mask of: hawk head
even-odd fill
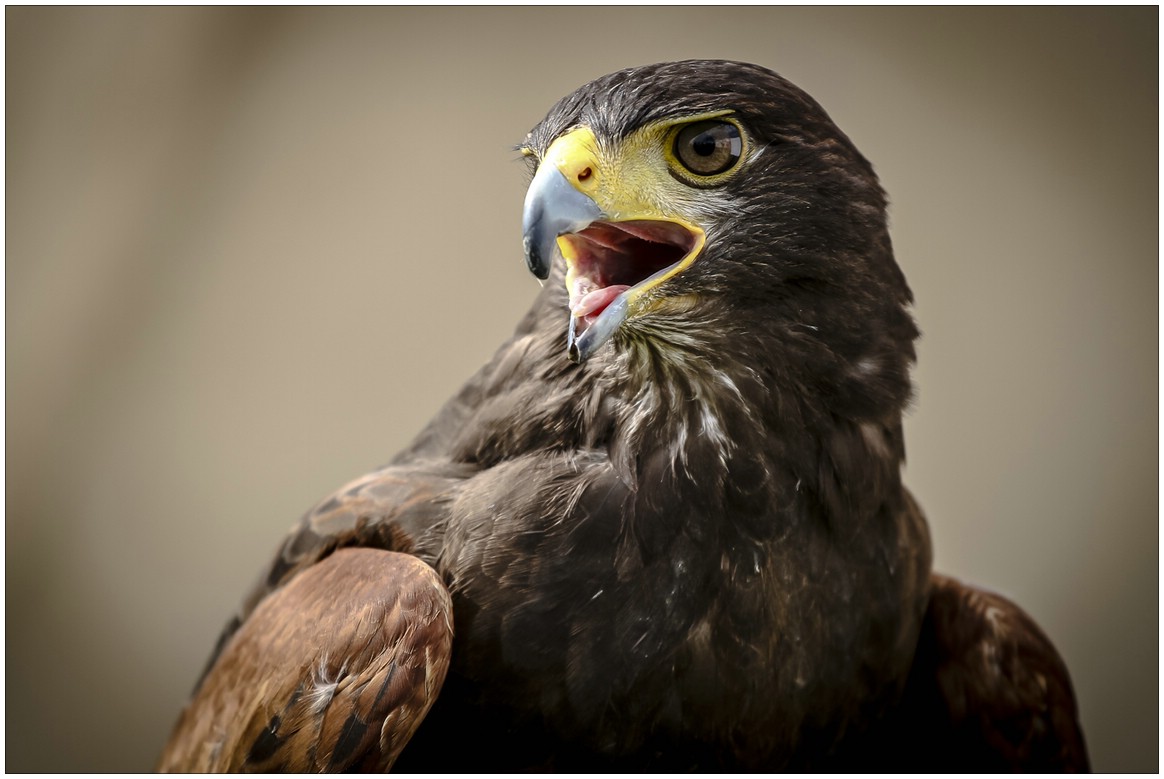
[[[870,165],[813,99],[777,74],[755,65],[723,61],[684,61],[623,70],[592,81],[558,102],[529,134],[521,150],[536,166],[523,211],[524,248],[530,271],[545,280],[561,256],[569,309],[562,312],[568,355],[574,362],[586,362],[608,344],[617,351],[644,344],[657,354],[728,351],[753,355],[756,361],[812,362],[811,377],[825,384],[871,383],[883,389],[889,406],[899,409],[909,394],[908,372],[917,331],[907,310],[912,296],[895,262],[886,223],[884,194]]]

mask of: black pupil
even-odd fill
[[[717,143],[716,139],[711,133],[705,132],[696,137],[692,143],[692,149],[697,154],[705,157],[710,156],[716,151]]]

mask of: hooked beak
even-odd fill
[[[595,136],[589,128],[579,126],[551,143],[527,192],[523,213],[523,243],[528,269],[540,279],[546,279],[558,254],[564,258],[567,268],[565,280],[570,301],[567,354],[574,363],[585,361],[614,335],[627,319],[647,311],[656,286],[689,266],[703,248],[705,231],[675,216],[665,215],[634,200],[604,181]]]
[[[532,181],[525,198],[523,213],[523,246],[529,271],[541,280],[547,279],[554,260],[558,236],[579,231],[606,216],[594,201],[573,186],[556,166],[543,164]]]

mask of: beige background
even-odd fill
[[[524,173],[510,149],[557,98],[591,78],[627,65],[707,55],[755,61],[783,73],[815,96],[875,163],[890,194],[897,255],[916,292],[921,329],[918,402],[908,421],[908,481],[931,517],[940,568],[1012,595],[1042,623],[1072,668],[1096,769],[1158,770],[1158,516],[1157,9],[950,10],[661,8],[296,10],[7,8],[6,453],[6,767],[11,770],[148,770],[224,621],[296,516],[331,489],[391,457],[508,333],[537,289],[518,252]]]

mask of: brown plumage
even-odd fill
[[[1033,622],[1009,602],[930,575],[930,538],[922,513],[901,483],[902,426],[917,331],[909,314],[910,292],[892,256],[882,191],[869,164],[810,97],[768,70],[740,63],[699,61],[634,68],[597,79],[558,103],[522,144],[535,170],[525,213],[526,260],[548,282],[513,336],[393,463],[346,486],[305,515],[225,633],[162,758],[165,770],[388,768],[409,770],[974,769],[1086,769],[1087,761],[1066,669]]]
[[[893,724],[897,734],[885,744],[896,743],[900,757],[889,763],[908,771],[957,770],[965,772],[1033,771],[1062,772],[1088,770],[1089,763],[1067,669],[1047,637],[1024,611],[1003,597],[934,574],[926,616],[905,695]]]
[[[160,771],[209,772],[268,771],[381,771],[389,769],[436,698],[447,671],[452,643],[451,602],[444,586],[431,568],[412,556],[370,549],[343,549],[332,554],[259,604],[221,653],[214,668],[181,718],[159,767]]]

